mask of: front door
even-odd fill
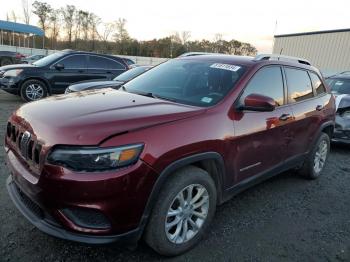
[[[68,86],[72,84],[80,81],[89,80],[89,76],[87,68],[87,59],[86,55],[80,54],[74,54],[76,55],[71,55],[64,58],[51,67],[47,77],[51,84],[53,93],[63,93]],[[57,64],[64,66],[58,69],[54,66]]]
[[[234,122],[234,128],[235,138],[234,144],[236,155],[233,156],[234,162],[235,183],[263,173],[271,170],[282,164],[285,159],[285,150],[290,140],[290,135],[288,125],[293,122],[293,117],[291,109],[285,102],[285,92],[281,66],[267,66],[259,70],[252,78],[244,90],[239,100],[241,104],[247,95],[254,94],[258,94],[270,97],[274,99],[277,106],[275,110],[271,112],[264,112],[248,111],[236,112],[236,116]]]

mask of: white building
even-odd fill
[[[338,29],[340,30],[319,31],[302,33],[278,35],[274,35],[274,42],[273,53],[299,57],[309,60],[311,64],[320,69],[325,75],[343,71],[350,71],[350,29]]]

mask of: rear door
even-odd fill
[[[55,64],[51,66],[49,72],[47,72],[47,77],[52,85],[52,91],[55,93],[64,93],[65,89],[70,85],[77,82],[89,79],[89,75],[87,69],[87,59],[86,55],[82,54],[74,54],[65,57],[55,63]],[[65,67],[62,69],[56,69],[55,66],[56,64],[60,64]]]
[[[127,69],[125,65],[120,62],[117,61],[110,58],[100,56],[96,55],[89,55],[88,58],[88,71],[91,78],[92,79],[100,79],[111,80],[120,74],[126,71]]]
[[[236,148],[232,151],[237,153],[232,157],[236,162],[234,166],[237,177],[235,182],[239,182],[250,177],[264,173],[282,164],[285,158],[285,152],[287,145],[290,141],[289,125],[293,120],[292,112],[286,101],[285,90],[281,66],[267,66],[259,70],[252,78],[244,90],[240,98],[240,104],[249,94],[258,94],[270,97],[274,99],[278,105],[274,111],[269,112],[244,111],[238,114],[239,118],[235,120],[234,125],[235,137],[237,137],[235,144]]]
[[[308,151],[313,140],[320,126],[320,122],[323,118],[322,115],[324,108],[323,100],[317,96],[317,90],[313,90],[312,82],[309,75],[309,71],[302,69],[290,67],[284,67],[284,70],[287,82],[288,90],[288,102],[292,109],[295,119],[291,128],[293,138],[293,142],[288,146],[287,155],[288,158],[299,156]]]

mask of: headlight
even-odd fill
[[[4,72],[3,77],[15,77],[19,75],[23,70],[21,69],[17,69],[13,70],[5,71],[5,74]]]
[[[83,148],[65,147],[57,147],[48,157],[47,161],[51,164],[62,166],[75,171],[88,171],[88,172],[112,170],[131,165],[133,164],[138,160],[143,148],[143,144],[137,144],[135,145],[125,146],[113,148],[95,148],[87,147]]]

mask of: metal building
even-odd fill
[[[319,31],[302,33],[278,35],[274,35],[274,41],[273,54],[279,54],[282,52],[283,55],[295,56],[304,58],[310,61],[313,65],[317,67],[325,74],[329,74],[344,71],[350,71],[350,29],[341,29],[337,30]]]

